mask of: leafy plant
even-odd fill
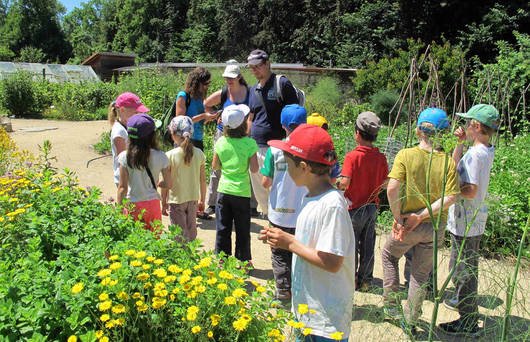
[[[17,71],[1,81],[0,86],[0,103],[1,107],[6,109],[11,114],[21,116],[38,113],[40,111],[34,106],[36,105],[35,92],[31,73],[24,71]]]

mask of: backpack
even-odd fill
[[[168,127],[171,121],[176,115],[176,99],[170,108],[163,116],[161,120],[161,126],[158,128],[161,136],[163,137],[165,141],[172,145],[173,141],[170,133]],[[186,96],[185,100],[186,112],[189,107],[191,102],[191,97],[186,91]]]
[[[275,77],[274,88],[276,92],[279,103],[283,105],[284,103],[283,96],[280,79],[286,76],[279,74],[278,73]],[[303,107],[305,104],[305,98],[306,100],[305,92],[302,90],[297,88],[293,85],[294,90],[295,90],[298,102],[299,105]]]

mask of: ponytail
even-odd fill
[[[108,108],[108,120],[111,126],[114,124],[118,116],[118,112],[115,101],[114,101],[112,102],[111,102]]]
[[[194,147],[191,141],[189,134],[186,134],[186,136],[180,146],[184,151],[184,162],[187,166],[188,165],[190,164],[193,157]]]

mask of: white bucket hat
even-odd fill
[[[242,104],[238,105],[230,105],[223,109],[222,116],[223,125],[227,126],[232,129],[234,129],[238,127],[242,124],[245,119],[246,115],[250,112],[250,108],[247,105]]]
[[[241,75],[241,71],[239,66],[236,64],[231,64],[227,65],[223,74],[222,73],[222,77],[231,78],[236,78],[240,76]]]

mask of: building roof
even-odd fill
[[[93,54],[81,63],[81,65],[88,65],[97,59],[102,56],[116,57],[121,58],[137,58],[138,56],[137,54],[131,53],[110,52],[102,51],[98,51]]]

